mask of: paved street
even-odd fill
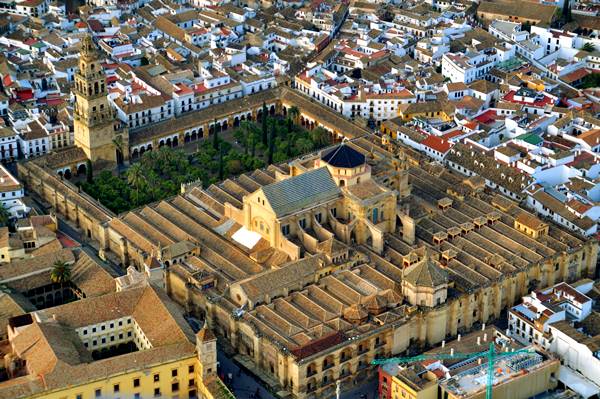
[[[106,269],[114,276],[121,276],[125,274],[125,271],[120,268],[116,265],[111,262],[105,261],[98,257],[98,253],[97,249],[93,247],[88,243],[82,239],[80,232],[75,229],[70,225],[64,221],[61,217],[58,217],[58,229],[62,232],[81,245],[81,249],[89,256]]]
[[[265,399],[274,399],[278,398],[257,382],[257,378],[244,371],[220,349],[218,350],[219,374],[221,376],[237,398],[249,398],[259,390],[260,398]],[[341,399],[360,399],[362,395],[367,395],[361,398],[373,399],[377,398],[377,379],[373,378],[366,383],[344,392],[344,387],[342,387]],[[229,372],[233,378],[232,384],[227,381]],[[332,398],[321,398],[324,399],[332,399],[336,396],[332,396]]]

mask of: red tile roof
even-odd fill
[[[441,153],[444,154],[449,151],[452,146],[451,142],[442,138],[438,136],[433,135],[429,135],[426,139],[421,142],[421,144]]]
[[[318,353],[342,342],[346,339],[345,334],[339,331],[337,331],[330,334],[322,337],[318,339],[312,341],[304,345],[292,350],[291,353],[299,360],[310,356],[314,354]]]

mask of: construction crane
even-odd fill
[[[405,364],[427,360],[442,360],[478,358],[487,357],[487,372],[486,395],[486,399],[492,399],[492,395],[494,372],[494,363],[500,359],[524,353],[530,353],[534,351],[532,348],[528,348],[509,352],[496,353],[494,343],[490,342],[488,350],[480,352],[464,353],[436,354],[423,354],[411,357],[397,357],[382,359],[374,359],[371,364],[379,366],[390,363],[405,363]]]

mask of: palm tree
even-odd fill
[[[330,143],[330,133],[325,129],[321,127],[316,128],[310,132],[310,136],[315,148],[319,148],[324,146]]]
[[[127,180],[129,184],[135,188],[136,192],[136,203],[140,202],[139,201],[139,190],[145,182],[146,180],[142,166],[139,162],[131,166],[127,172]]]
[[[590,42],[586,42],[582,48],[582,50],[588,52],[592,52],[596,51],[596,48],[594,44]]]
[[[62,285],[70,281],[71,279],[71,265],[62,260],[58,260],[54,262],[50,277],[53,283],[58,283]]]
[[[300,153],[300,154],[304,154],[307,153],[312,150],[314,145],[312,141],[306,138],[302,137],[302,138],[297,139],[295,143],[296,147]]]

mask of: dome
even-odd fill
[[[365,300],[364,305],[369,313],[376,315],[383,312],[386,309],[388,302],[386,298],[382,296],[378,295],[371,295]]]
[[[361,304],[354,304],[349,307],[345,308],[343,312],[343,317],[348,321],[355,324],[359,324],[368,318],[368,313],[365,309]]]
[[[321,160],[334,167],[341,168],[355,168],[365,164],[365,156],[356,150],[345,144],[340,144],[340,145],[328,150],[324,151],[321,156]]]

